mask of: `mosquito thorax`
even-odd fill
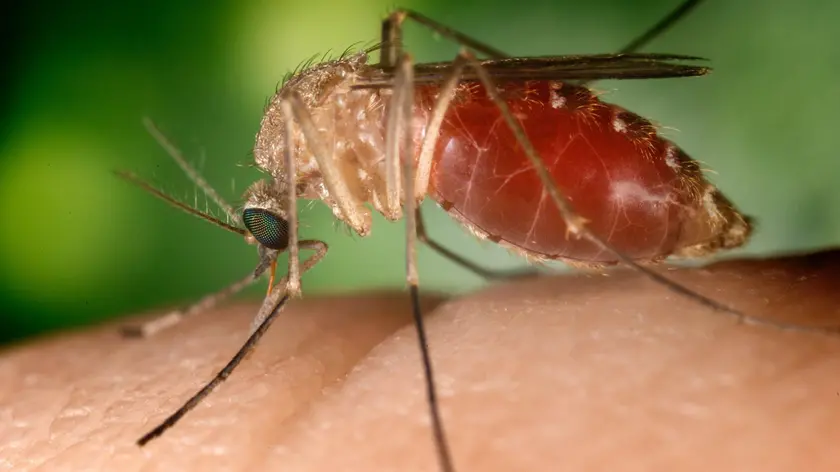
[[[305,68],[286,79],[273,96],[266,107],[255,142],[254,156],[257,166],[279,180],[287,179],[283,162],[283,155],[285,143],[285,118],[281,110],[280,103],[288,93],[293,92],[299,96],[317,124],[328,122],[338,96],[346,94],[360,71],[366,69],[367,55],[359,53],[346,58],[322,63]],[[295,141],[292,145],[292,150],[296,158],[298,173],[306,176],[318,168],[314,156],[310,153],[298,125],[295,131]],[[333,119],[340,118],[334,115]]]
[[[364,205],[368,203],[391,221],[402,217],[401,208],[389,211],[385,207],[385,176],[386,134],[385,125],[391,89],[354,89],[352,85],[381,72],[367,64],[368,53],[357,53],[337,60],[329,61],[304,69],[287,80],[272,98],[266,108],[256,140],[254,154],[257,166],[271,175],[279,186],[294,185],[299,198],[321,200],[331,208],[335,217],[347,224],[362,236],[369,234],[371,222],[371,210]],[[280,104],[292,93],[299,96],[319,134],[319,144],[334,164],[334,169],[346,186],[348,194],[344,204],[350,207],[349,211],[340,209],[336,196],[330,194],[311,144],[306,138],[299,123],[295,123],[290,148],[295,164],[295,176],[292,183],[284,163],[284,151],[286,144],[286,119]]]

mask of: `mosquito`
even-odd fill
[[[373,210],[391,221],[406,220],[406,275],[424,371],[426,393],[440,470],[455,471],[439,409],[428,345],[420,309],[416,246],[418,240],[457,264],[486,278],[506,278],[516,274],[496,272],[469,261],[429,237],[418,204],[429,197],[477,237],[498,243],[534,261],[559,260],[575,266],[598,268],[622,263],[673,291],[742,322],[789,330],[824,331],[752,317],[676,283],[647,266],[670,257],[697,257],[744,245],[751,233],[750,221],[704,176],[698,164],[673,143],[660,136],[649,121],[621,107],[603,102],[586,85],[593,80],[697,77],[710,72],[696,57],[636,52],[694,8],[701,0],[688,0],[617,54],[513,57],[407,8],[396,10],[383,21],[381,42],[373,47],[296,71],[279,89],[266,108],[254,146],[255,162],[269,177],[253,184],[245,193],[242,213],[235,212],[184,158],[178,149],[148,120],[145,125],[192,181],[226,213],[229,224],[176,200],[129,172],[117,174],[179,208],[243,237],[258,247],[259,265],[247,277],[181,311],[173,312],[135,328],[132,333],[146,337],[206,310],[269,273],[268,292],[252,324],[251,335],[231,361],[210,382],[167,419],[137,441],[141,447],[173,426],[229,375],[255,345],[290,298],[301,296],[300,277],[325,257],[329,247],[321,240],[298,240],[297,198],[321,201],[331,209],[335,217],[361,236],[370,234]],[[408,19],[463,46],[454,61],[416,64],[402,48],[402,26]],[[289,253],[288,275],[275,282],[278,253]],[[380,51],[380,63],[368,65],[370,53]],[[315,252],[301,261],[301,250]]]

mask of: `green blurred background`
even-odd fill
[[[236,237],[180,212],[112,176],[111,169],[133,170],[171,193],[204,208],[205,201],[140,125],[142,116],[152,117],[219,190],[234,203],[259,173],[247,166],[264,103],[284,74],[311,56],[378,39],[381,18],[396,5],[393,0],[223,1],[78,0],[74,2],[41,1],[5,18],[4,88],[0,94],[0,198],[1,342],[40,332],[188,302],[245,275],[256,264],[256,250]],[[835,155],[840,97],[839,2],[770,0],[762,3],[710,0],[646,49],[710,57],[716,73],[700,79],[598,83],[609,99],[669,127],[666,134],[718,173],[713,178],[743,210],[759,219],[758,233],[743,253],[758,254],[823,247],[840,242],[840,162]],[[612,52],[674,8],[681,0],[508,1],[454,2],[414,0],[401,3],[515,55]],[[403,286],[403,226],[376,219],[372,236],[362,240],[337,229],[328,211],[321,204],[302,207],[303,236],[324,238],[332,247],[327,259],[304,278],[307,294]],[[467,255],[498,268],[523,264],[494,245],[477,242],[431,204],[425,210],[434,236]],[[458,292],[478,286],[481,281],[423,248],[420,253],[422,286]],[[450,60],[458,48],[416,27],[407,27],[406,45],[420,61]],[[259,297],[265,286],[260,283],[248,296]]]

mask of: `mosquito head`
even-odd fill
[[[286,213],[282,206],[283,199],[285,193],[282,188],[262,180],[252,185],[245,194],[246,200],[242,213],[242,219],[247,230],[246,240],[251,243],[256,243],[267,248],[279,251],[284,251],[288,247],[289,227]]]

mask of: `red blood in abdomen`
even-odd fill
[[[633,259],[655,259],[672,253],[679,238],[684,207],[697,207],[686,192],[675,146],[656,135],[655,129],[647,121],[618,107],[601,102],[586,88],[548,81],[501,84],[503,96],[561,190],[568,197],[577,213],[587,219],[591,230]],[[445,116],[436,147],[430,182],[429,195],[458,217],[494,238],[538,255],[590,262],[615,262],[615,257],[583,239],[567,236],[566,225],[521,148],[496,107],[479,84],[468,83],[460,85],[456,97]],[[418,88],[417,99],[421,110],[430,110],[437,92],[435,85]]]

